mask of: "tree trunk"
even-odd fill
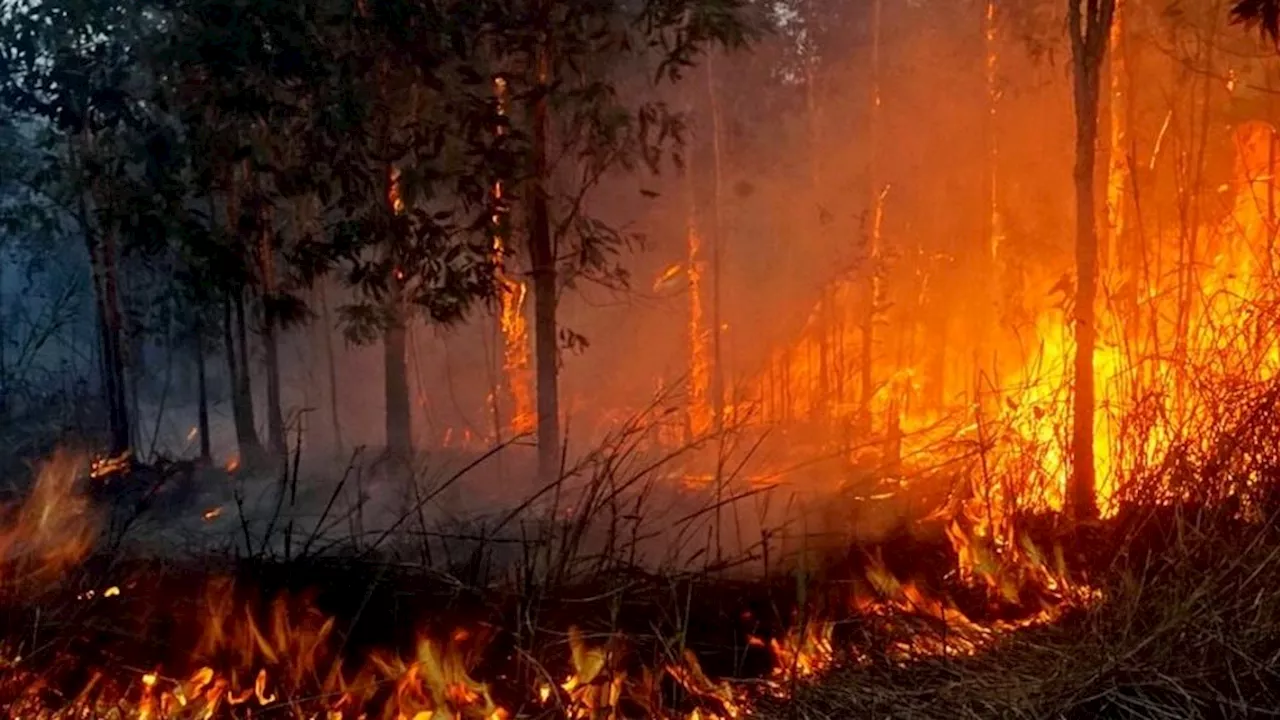
[[[211,443],[209,421],[206,364],[202,328],[197,328],[197,334],[195,346],[195,356],[197,368],[198,414],[198,432],[200,443],[200,459],[206,463],[211,460]]]
[[[993,355],[995,328],[1000,324],[1002,307],[1000,257],[1003,234],[999,209],[1000,186],[999,163],[999,129],[997,121],[1000,93],[998,83],[999,61],[998,45],[999,31],[996,0],[987,0],[983,11],[982,39],[986,104],[983,121],[985,140],[985,172],[982,191],[983,209],[982,225],[985,248],[977,257],[980,280],[987,292],[974,294],[982,306],[974,319],[977,323],[974,376],[976,383],[989,371],[991,388],[1001,388],[1000,368],[996,366]],[[974,387],[974,398],[979,401],[979,412],[999,412],[999,392],[983,392]],[[946,353],[945,344],[939,344],[938,353]],[[980,401],[988,398],[986,406]],[[945,360],[941,364],[945,374]]]
[[[1072,46],[1076,133],[1076,160],[1074,174],[1076,201],[1076,249],[1077,277],[1075,307],[1075,390],[1073,398],[1072,474],[1067,494],[1067,505],[1077,519],[1088,519],[1096,516],[1094,438],[1094,381],[1093,358],[1096,341],[1095,310],[1098,240],[1094,183],[1101,71],[1109,38],[1115,0],[1085,0],[1086,12],[1082,12],[1081,0],[1069,0],[1068,15]]]
[[[875,318],[878,301],[878,264],[883,198],[883,194],[879,187],[878,148],[881,97],[880,78],[880,45],[882,10],[882,0],[874,0],[873,4],[871,61],[872,69],[872,88],[869,124],[869,151],[871,155],[868,172],[872,203],[871,209],[872,217],[863,254],[864,270],[867,274],[864,292],[861,322],[860,392],[857,424],[859,432],[869,432],[871,428],[871,405],[874,392],[873,359]]]
[[[78,220],[83,231],[90,259],[99,329],[99,346],[102,356],[101,361],[102,388],[107,414],[109,438],[109,453],[113,458],[129,453],[131,446],[130,420],[126,403],[123,355],[121,343],[121,325],[116,264],[115,227],[109,223],[99,235],[99,226],[91,202],[96,204],[98,199],[91,190],[78,194]],[[73,154],[91,151],[93,137],[86,128],[79,142],[73,141],[69,149]]]
[[[389,455],[402,460],[409,460],[412,450],[411,409],[407,376],[407,320],[398,250],[400,239],[392,236],[389,251],[393,260],[389,300],[390,322],[384,332],[384,374],[386,439]],[[404,209],[397,183],[398,171],[393,165],[387,165],[385,179],[385,207],[391,226],[395,227],[395,217]]]
[[[1103,270],[1118,269],[1124,271],[1121,255],[1121,245],[1124,232],[1128,159],[1125,147],[1128,130],[1128,89],[1125,85],[1126,67],[1124,54],[1125,32],[1123,21],[1124,8],[1122,0],[1112,0],[1115,4],[1112,25],[1108,32],[1109,54],[1109,92],[1107,96],[1109,142],[1106,151],[1107,177],[1107,219],[1106,230],[1099,253]]]
[[[264,359],[267,389],[267,423],[268,447],[272,455],[283,456],[287,450],[281,403],[281,395],[276,316],[270,306],[275,294],[274,255],[270,240],[270,214],[264,211],[259,246],[259,261],[262,280],[262,326],[261,337],[264,347]]]
[[[332,322],[327,301],[327,291],[322,281],[319,287],[319,299],[323,326],[322,331],[327,365],[329,398],[333,437],[336,452],[341,455],[344,451],[344,445],[339,408],[336,363],[331,334]]]
[[[127,453],[131,447],[130,421],[126,396],[125,370],[123,359],[117,279],[116,275],[114,231],[107,227],[99,244],[92,231],[86,231],[91,259],[94,267],[94,283],[96,302],[99,317],[100,339],[102,354],[103,391],[108,415],[109,453],[114,457]]]
[[[234,422],[241,464],[248,465],[258,462],[263,454],[262,446],[257,436],[254,415],[248,357],[248,348],[242,287],[227,291],[224,306],[224,342],[226,351]],[[227,169],[226,181],[227,193],[225,207],[226,229],[232,240],[238,242],[241,213],[237,170],[232,166]]]
[[[393,292],[392,302],[396,304],[393,322],[384,332],[384,357],[386,418],[386,440],[389,453],[396,458],[407,459],[412,451],[411,412],[406,364],[407,350],[407,335],[403,313],[400,308],[400,291]]]
[[[817,388],[817,400],[811,404],[811,410],[814,414],[813,420],[828,428],[831,418],[836,417],[835,409],[843,400],[832,394],[830,378],[833,364],[828,361],[833,355],[831,346],[833,339],[833,308],[831,288],[824,283],[818,306],[819,348]],[[813,61],[809,61],[806,71],[806,115],[807,113],[810,192],[815,203],[814,218],[818,235],[824,234],[823,211],[821,203],[821,178],[820,155],[822,148],[818,118],[817,97],[817,75],[813,66]],[[783,264],[789,276],[793,271],[794,243],[787,242]]]
[[[8,369],[6,348],[7,344],[5,334],[6,326],[3,315],[3,305],[0,303],[0,421],[8,421]],[[5,297],[4,289],[0,286],[0,298]],[[4,281],[1,273],[0,273],[0,282]]]
[[[542,31],[535,53],[536,82],[539,87],[532,104],[532,171],[529,222],[529,240],[534,290],[536,386],[537,404],[538,477],[541,483],[548,485],[556,481],[560,471],[560,442],[558,388],[557,272],[546,184],[549,176],[548,154],[549,106],[547,95],[550,67],[550,24],[548,0],[540,0],[538,4],[538,24]]]
[[[128,314],[122,311],[120,334],[127,339],[121,360],[126,380],[126,393],[129,403],[129,414],[132,420],[131,427],[132,447],[141,448],[144,442],[142,432],[145,421],[142,416],[140,397],[144,374],[142,365],[145,355],[146,340],[139,328],[126,325]],[[126,290],[123,297],[132,297],[133,293]]]
[[[725,417],[725,391],[724,360],[722,348],[722,265],[724,239],[723,212],[721,134],[721,119],[712,56],[708,55],[705,61],[709,103],[712,122],[711,134],[712,148],[713,195],[712,199],[713,223],[710,246],[711,305],[709,318],[712,360],[711,365],[710,391],[713,416],[713,429],[717,434],[722,431]]]
[[[686,442],[692,442],[702,437],[712,426],[714,412],[708,403],[709,383],[709,364],[706,322],[703,304],[703,263],[694,170],[691,157],[684,167],[687,220],[687,256],[689,347],[688,407],[686,414]]]
[[[230,309],[234,311],[234,319],[239,343],[232,342],[232,318],[228,314],[227,323],[227,331],[229,366],[232,374],[233,390],[233,411],[242,463],[247,465],[258,461],[263,453],[263,448],[257,436],[247,349],[247,335],[244,306],[241,291],[232,292]]]

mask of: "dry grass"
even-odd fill
[[[1104,598],[1094,606],[1068,614],[1056,624],[1010,633],[989,650],[970,657],[916,657],[907,664],[881,657],[833,673],[810,686],[798,688],[789,700],[759,707],[761,718],[1013,718],[1116,718],[1169,719],[1273,716],[1280,707],[1280,532],[1274,517],[1248,526],[1217,513],[1164,510],[1147,518],[1146,539],[1164,547],[1149,551],[1130,535],[1111,566],[1096,580]]]
[[[658,513],[668,466],[695,446],[655,459],[642,451],[645,425],[629,424],[555,483],[485,522],[464,525],[425,513],[465,481],[464,473],[406,480],[403,512],[375,530],[363,515],[363,491],[361,475],[350,467],[334,488],[318,497],[314,514],[288,512],[298,496],[296,462],[269,481],[268,516],[250,518],[240,489],[226,506],[234,551],[217,563],[206,553],[182,559],[168,556],[133,565],[120,552],[94,556],[54,593],[12,598],[2,636],[31,663],[51,667],[67,661],[66,692],[73,693],[87,667],[182,667],[200,632],[200,586],[213,574],[234,575],[251,605],[265,607],[272,596],[315,588],[319,607],[337,620],[333,652],[354,659],[373,647],[405,652],[419,629],[443,636],[455,625],[491,629],[476,676],[517,678],[501,699],[507,707],[528,709],[535,679],[562,678],[568,667],[567,627],[578,626],[593,644],[625,647],[618,662],[632,674],[673,663],[692,649],[709,675],[740,678],[739,687],[758,686],[776,661],[752,636],[769,640],[805,618],[836,619],[836,669],[790,689],[787,701],[760,699],[751,713],[763,718],[1200,718],[1262,716],[1280,707],[1280,541],[1275,494],[1280,458],[1271,446],[1280,432],[1277,396],[1268,390],[1234,404],[1218,440],[1196,454],[1171,447],[1170,460],[1149,471],[1152,485],[1185,499],[1181,505],[1159,504],[1160,496],[1135,496],[1117,518],[1077,534],[1068,553],[1073,576],[1100,590],[1101,601],[1069,612],[1052,625],[1007,632],[977,654],[935,651],[948,646],[948,629],[925,617],[868,617],[847,611],[852,578],[848,564],[777,563],[780,542],[767,528],[764,496],[733,483],[739,463],[723,449],[710,448],[719,482],[690,507]],[[880,541],[886,564],[937,577],[956,564],[953,556],[925,559],[930,548],[915,536],[900,546]],[[125,596],[98,604],[72,599],[78,592],[109,583],[127,584]],[[903,659],[890,642],[936,639],[934,651]],[[735,562],[764,567],[766,578],[729,579]],[[678,688],[664,687],[662,701],[689,710]],[[718,538],[733,535],[735,550],[721,554]],[[934,590],[958,592],[939,577]]]

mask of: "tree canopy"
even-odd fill
[[[338,313],[349,340],[365,344],[385,340],[412,315],[449,325],[505,291],[499,274],[529,247],[523,236],[531,177],[551,190],[554,259],[564,286],[585,279],[624,287],[628,277],[620,256],[632,238],[589,212],[588,194],[610,173],[655,170],[683,141],[681,117],[645,87],[676,78],[712,46],[740,47],[755,35],[745,0],[598,0],[586,3],[377,0],[90,0],[38,0],[0,16],[0,100],[6,131],[28,126],[41,142],[25,178],[52,221],[74,225],[91,260],[113,452],[129,446],[128,379],[143,350],[131,340],[162,320],[137,308],[183,308],[183,336],[223,344],[245,414],[236,416],[242,443],[255,444],[248,371],[254,341],[265,352],[270,445],[279,450],[284,422],[279,410],[277,334],[310,319],[309,292],[318,282],[339,281],[352,292]],[[551,108],[554,163],[537,162],[530,109],[541,102]],[[121,297],[169,283],[173,288],[142,304]],[[548,67],[535,61],[542,46],[555,47]],[[511,240],[495,246],[495,233]]]

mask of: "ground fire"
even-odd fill
[[[592,640],[571,624],[555,644],[565,649],[538,657],[492,655],[501,645],[486,626],[456,627],[440,636],[414,634],[352,658],[343,649],[339,619],[318,609],[314,592],[257,597],[239,590],[231,579],[214,579],[200,593],[178,592],[161,612],[173,615],[192,645],[146,666],[115,662],[67,673],[67,647],[53,652],[20,639],[6,646],[2,699],[17,717],[213,717],[250,709],[339,717],[500,718],[525,716],[531,711],[563,712],[568,717],[630,717],[638,708],[652,717],[733,718],[744,716],[759,695],[785,695],[794,682],[816,677],[837,660],[868,662],[855,647],[837,648],[832,617],[810,616],[767,640],[748,634],[742,647],[763,649],[770,663],[757,681],[712,680],[693,650],[669,646],[659,664],[638,664],[635,638],[616,633]],[[1028,588],[1049,604],[1017,621],[974,621],[943,596],[932,596],[911,582],[901,582],[878,560],[865,568],[866,591],[849,596],[846,615],[882,618],[889,626],[901,624],[892,652],[903,661],[919,655],[971,654],[1019,627],[1048,622],[1063,608],[1088,606],[1088,588],[1077,588],[1028,541],[1014,565],[971,540],[955,521],[948,529],[965,583],[1015,604]],[[3,546],[6,603],[19,588],[46,602],[67,600],[66,590],[91,576],[92,537],[105,515],[76,487],[88,464],[64,453],[42,465],[30,499],[9,511]],[[50,623],[134,614],[111,607],[156,601],[152,581],[135,569],[108,567],[107,574],[124,574],[122,584],[79,592],[70,608],[58,604]],[[482,664],[495,674],[483,682],[472,674]],[[691,710],[671,710],[673,691]],[[393,650],[407,641],[407,655]]]

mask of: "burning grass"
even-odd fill
[[[232,553],[142,554],[103,531],[109,508],[82,489],[90,467],[63,453],[45,464],[25,502],[9,507],[1,535],[0,705],[14,718],[193,718],[275,716],[425,720],[539,718],[934,717],[1181,717],[1246,715],[1274,705],[1280,654],[1280,534],[1268,436],[1277,403],[1265,391],[1236,406],[1241,426],[1209,453],[1184,452],[1165,464],[1157,495],[1129,495],[1113,516],[1095,525],[1069,526],[1053,513],[988,515],[982,492],[920,493],[902,521],[862,539],[793,535],[790,550],[760,521],[760,541],[741,543],[742,557],[721,557],[710,542],[678,563],[640,562],[655,465],[615,449],[569,484],[537,491],[496,526],[451,528],[463,549],[443,559],[415,543],[429,533],[421,508],[446,494],[454,480],[414,488],[401,519],[340,544],[319,540],[320,528],[347,523],[336,487],[303,533],[301,516],[250,523],[240,488],[211,520],[196,491],[182,490],[159,506],[166,513],[183,506],[198,524],[223,523],[245,537]],[[676,527],[761,497],[759,488],[724,485],[695,513],[678,512]],[[870,515],[893,497],[860,487],[835,497]],[[296,475],[270,481],[280,510]],[[155,493],[129,490],[128,503],[156,507]],[[675,535],[719,534],[719,520]]]
[[[1115,563],[1097,574],[1100,602],[1068,613],[1056,622],[1000,636],[986,652],[960,656],[936,654],[914,655],[908,663],[888,652],[842,668],[817,683],[801,686],[783,703],[756,707],[762,718],[810,717],[954,718],[958,717],[1077,718],[1185,718],[1270,716],[1280,700],[1280,532],[1273,515],[1264,523],[1242,524],[1223,513],[1176,508],[1149,516],[1138,534],[1124,534],[1118,523],[1109,528],[1124,535],[1106,544],[1117,552]]]

